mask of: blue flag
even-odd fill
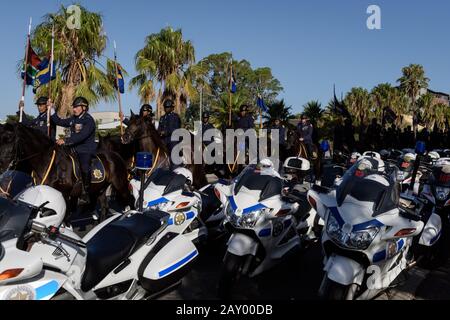
[[[230,84],[230,91],[233,95],[234,94],[237,92],[237,85],[233,70],[232,69],[232,73],[230,81],[231,81]]]
[[[122,69],[120,65],[118,65],[117,68],[117,81],[119,88],[118,88],[121,94],[124,94],[125,92],[125,84],[122,72]],[[115,85],[115,86],[117,90],[117,85]]]
[[[259,95],[257,101],[257,106],[264,112],[268,112],[268,110],[267,106],[266,106],[263,98]]]
[[[50,60],[46,57],[39,65],[37,74],[35,75],[34,84],[33,83],[34,88],[33,91],[36,92],[36,91],[39,87],[48,83],[56,78],[55,66],[53,64],[53,75],[51,78],[51,71]]]

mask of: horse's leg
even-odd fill
[[[106,189],[98,198],[101,208],[101,215],[99,221],[99,223],[105,221],[109,212],[109,207],[108,200],[106,194]]]

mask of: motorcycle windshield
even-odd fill
[[[399,191],[398,184],[393,179],[369,170],[369,171],[360,170],[357,163],[356,165],[346,172],[341,183],[336,190],[336,200],[339,207],[343,205],[349,195],[358,201],[373,203],[373,211],[375,216],[393,209],[396,208],[399,198]]]
[[[186,177],[175,173],[166,169],[159,169],[154,172],[149,180],[157,186],[166,186],[164,191],[163,196],[183,189],[187,181]]]
[[[18,203],[14,201],[4,198],[0,198],[0,242],[4,242],[15,238],[19,238],[23,233],[26,227],[32,212],[32,209],[24,204]]]
[[[260,197],[259,201],[263,201],[277,195],[280,195],[282,191],[282,181],[280,178],[269,175],[262,175],[255,167],[254,170],[246,170],[245,174],[238,180],[235,186],[235,194],[238,194],[242,187],[245,187],[250,190],[255,191],[260,191]]]
[[[11,198],[15,198],[20,193],[33,185],[33,180],[30,175],[23,172],[17,171],[7,171],[0,175],[0,196],[5,197]]]

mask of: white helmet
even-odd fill
[[[48,186],[35,186],[37,187],[32,187],[19,194],[15,199],[18,201],[25,203],[34,207],[41,207],[44,203],[48,202],[38,214],[34,221],[44,224],[47,227],[59,227],[63,221],[66,213],[66,203],[62,193]]]
[[[311,169],[311,165],[309,160],[303,158],[291,157],[286,160],[283,166],[284,170],[288,169],[304,171],[308,171]]]
[[[363,156],[368,156],[374,158],[381,159],[381,157],[380,153],[372,151],[367,151],[363,153]]]
[[[368,169],[375,170],[379,172],[384,172],[385,170],[385,165],[384,161],[379,158],[375,157],[367,156],[362,156],[362,157],[358,159],[358,169],[361,170]]]
[[[440,156],[438,152],[434,151],[430,152],[428,155],[431,159],[432,161],[436,161],[441,158],[440,157]]]
[[[408,162],[415,161],[417,157],[416,154],[412,153],[407,153],[403,156],[403,160]]]
[[[258,165],[262,168],[269,169],[274,169],[274,167],[275,167],[273,163],[270,159],[266,158],[260,161]]]
[[[185,168],[178,168],[174,170],[174,173],[184,176],[189,182],[189,183],[193,183],[193,175],[191,171]]]

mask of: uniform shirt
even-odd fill
[[[245,131],[249,130],[250,129],[254,129],[255,127],[254,120],[252,116],[251,115],[247,115],[243,117],[237,117],[236,122],[236,129],[241,129]]]
[[[39,114],[36,118],[32,120],[28,120],[25,114],[24,114],[22,123],[26,126],[32,128],[36,129],[43,133],[43,134],[47,136],[48,135],[47,118],[47,113],[46,112]],[[56,127],[55,123],[51,120],[51,138],[54,142],[55,141],[56,133]]]
[[[273,125],[270,129],[270,131],[275,130],[279,130],[279,144],[282,146],[286,144],[286,131],[284,127],[282,126],[277,126]]]
[[[95,154],[97,149],[97,145],[95,141],[96,127],[94,119],[88,113],[84,113],[78,117],[74,116],[66,119],[62,119],[58,117],[56,113],[50,119],[57,125],[63,127],[70,128],[71,133],[70,137],[66,138],[65,141],[66,146],[74,148],[77,153],[86,153]]]
[[[313,131],[313,126],[310,124],[303,125],[302,123],[299,123],[297,130],[298,133],[300,138],[303,138],[304,142],[308,144],[312,144],[313,143],[312,139]]]
[[[167,114],[166,114],[160,119],[159,126],[158,130],[161,135],[164,131],[164,135],[161,136],[166,142],[170,142],[172,134],[174,131],[181,128],[181,122],[180,118],[177,113],[172,112]]]

